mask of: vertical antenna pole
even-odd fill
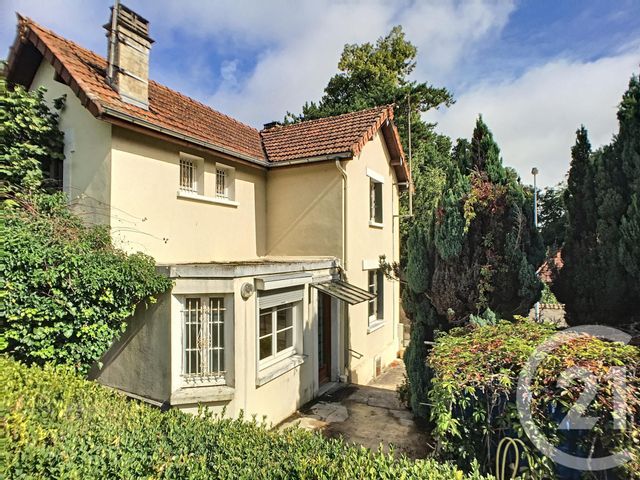
[[[413,217],[413,192],[412,169],[412,151],[411,128],[411,110],[410,93],[409,89],[408,96],[408,146],[409,168],[409,216]]]

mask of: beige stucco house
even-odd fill
[[[65,135],[65,157],[59,179],[72,204],[88,221],[107,224],[117,245],[130,252],[141,251],[155,257],[159,268],[174,281],[174,287],[151,306],[139,307],[125,334],[104,357],[94,373],[98,381],[155,404],[192,410],[202,403],[233,417],[244,411],[278,423],[333,382],[367,383],[396,357],[400,345],[398,284],[385,278],[378,268],[381,254],[392,262],[399,257],[399,191],[409,184],[408,172],[390,106],[287,126],[273,125],[257,130],[148,79],[150,40],[147,21],[122,5],[106,26],[109,42],[105,59],[21,16],[6,72],[8,80],[31,88],[46,87],[48,100],[66,94],[66,106],[59,120]]]

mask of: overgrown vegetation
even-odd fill
[[[514,323],[502,321],[493,326],[457,328],[439,337],[427,360],[434,373],[427,400],[432,404],[431,417],[435,426],[433,433],[438,442],[442,457],[453,460],[462,466],[477,458],[485,470],[491,470],[498,441],[506,436],[521,438],[527,447],[523,469],[531,462],[529,476],[544,478],[553,474],[555,466],[533,446],[523,431],[515,405],[518,377],[523,367],[535,349],[556,331],[553,326],[523,320]],[[635,451],[636,458],[618,478],[627,478],[639,460],[637,440],[640,409],[640,348],[609,342],[586,335],[570,334],[564,344],[552,351],[541,363],[532,382],[532,415],[536,424],[555,445],[560,445],[585,457],[590,455],[597,458],[625,448]],[[597,382],[597,394],[583,415],[597,417],[598,421],[593,429],[588,431],[561,431],[559,424],[584,391],[590,373]],[[612,416],[613,388],[627,403],[627,429],[615,429]],[[611,375],[611,367],[626,367],[626,384],[620,386]],[[563,386],[559,380],[569,368],[579,368],[582,375]]]
[[[516,315],[526,315],[535,301],[541,297],[542,285],[535,274],[544,257],[544,248],[541,237],[534,228],[531,192],[523,187],[514,171],[502,165],[498,147],[485,123],[479,117],[471,142],[460,139],[450,153],[444,148],[430,149],[416,182],[416,206],[407,244],[406,287],[403,298],[406,313],[412,318],[411,342],[405,354],[411,397],[411,406],[419,416],[428,417],[425,402],[429,381],[429,372],[425,365],[427,350],[424,341],[432,340],[435,331],[472,321],[477,324],[491,323],[496,317],[509,319]]]
[[[570,325],[593,324],[626,325],[640,322],[640,296],[640,79],[633,75],[618,110],[619,132],[610,144],[592,153],[586,130],[583,126],[577,132],[576,143],[572,150],[572,158],[565,200],[568,212],[568,228],[562,256],[564,264],[554,285],[554,291],[559,301],[565,304],[567,321]]]
[[[49,110],[42,90],[28,92],[19,87],[9,90],[3,85],[0,91],[0,142],[2,194],[0,240],[3,254],[0,258],[0,350],[26,362],[41,364],[51,361],[70,365],[84,373],[103,354],[126,327],[126,320],[140,302],[153,301],[153,296],[168,289],[171,281],[156,272],[153,258],[140,254],[128,255],[112,246],[108,226],[87,226],[69,210],[64,195],[47,191],[46,175],[61,166],[63,137],[58,127],[58,113]]]
[[[320,435],[297,429],[278,432],[261,423],[227,419],[213,419],[210,414],[204,413],[197,417],[173,409],[165,412],[134,401],[94,383],[79,378],[67,368],[47,366],[30,368],[0,356],[0,409],[4,419],[2,426],[3,447],[0,451],[0,475],[4,478],[146,478],[201,479],[219,478],[256,479],[381,479],[482,480],[479,474],[466,475],[450,464],[440,464],[433,460],[412,461],[348,445],[341,440],[326,440]]]

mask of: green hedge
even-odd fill
[[[454,466],[429,460],[412,461],[351,446],[339,440],[327,440],[319,435],[296,429],[278,432],[254,421],[215,419],[206,413],[198,418],[175,410],[165,412],[126,398],[97,384],[79,378],[66,367],[29,367],[0,356],[0,414],[3,419],[0,446],[0,478],[161,478],[332,479],[341,478],[418,479],[445,480],[482,479],[478,474],[466,476]]]

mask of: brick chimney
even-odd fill
[[[117,1],[111,9],[111,15],[110,22],[103,27],[107,30],[108,46],[107,65],[107,80],[114,90],[119,93],[122,100],[148,110],[149,53],[153,41],[149,36],[149,22],[145,19]]]

